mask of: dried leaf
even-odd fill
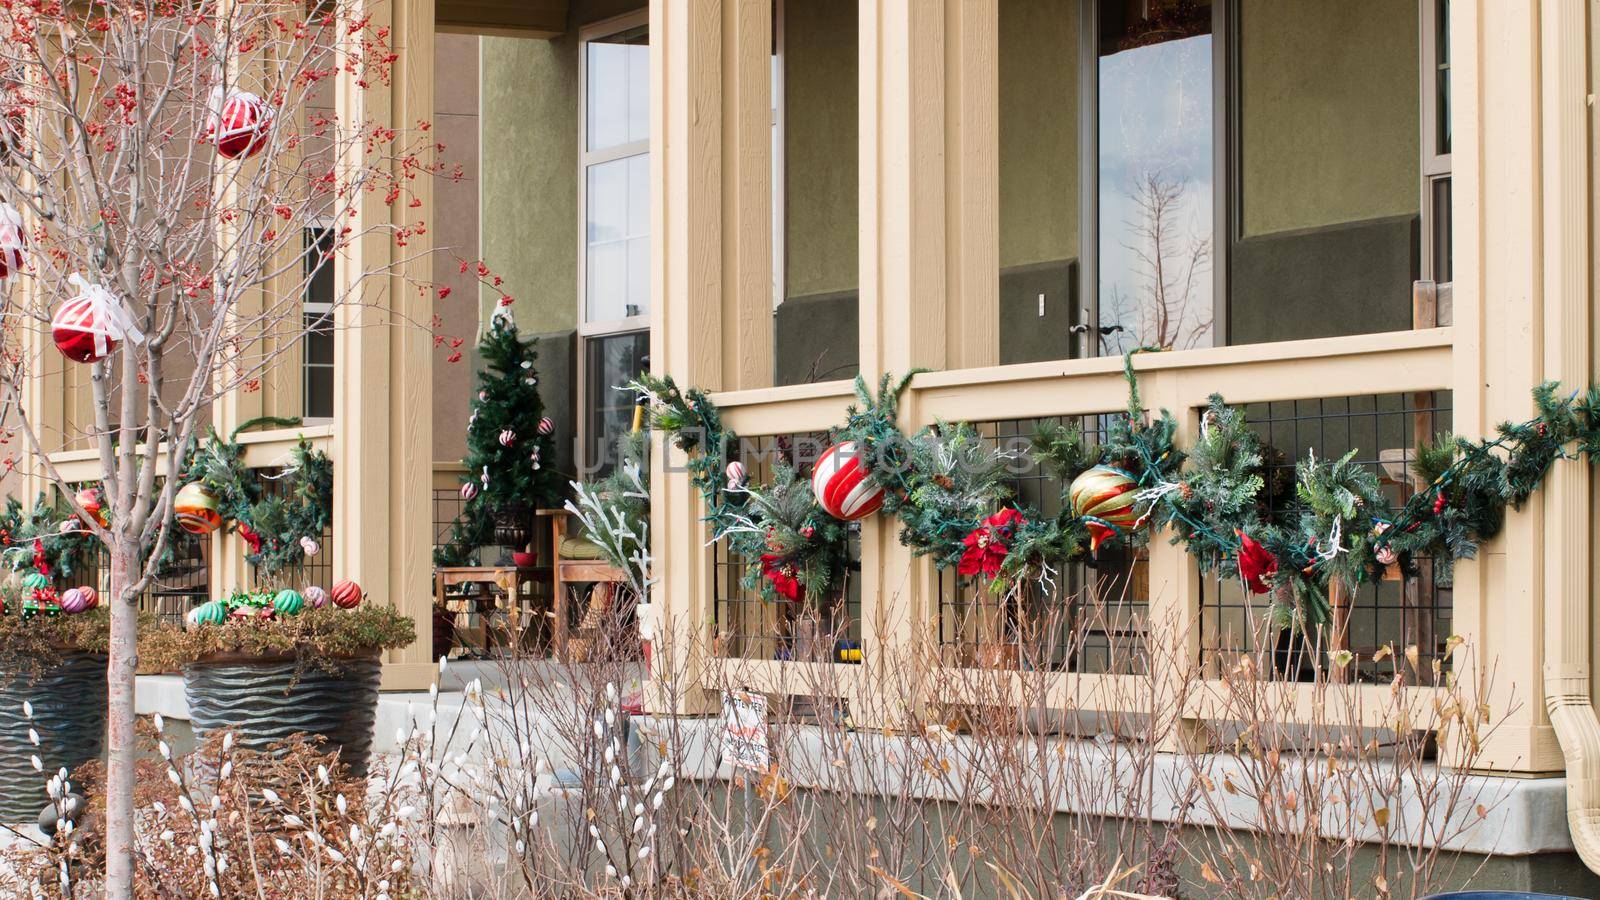
[[[1220,884],[1222,880],[1208,862],[1203,862],[1201,868],[1201,875],[1207,882],[1215,884]]]
[[[1390,817],[1390,809],[1387,807],[1382,807],[1374,810],[1373,819],[1375,825],[1380,829],[1386,828]]]

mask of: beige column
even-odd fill
[[[368,602],[392,604],[414,619],[418,638],[410,647],[390,652],[384,662],[384,689],[416,689],[427,685],[437,670],[431,656],[432,565],[430,337],[431,293],[417,287],[431,280],[430,234],[412,233],[405,248],[396,248],[388,226],[408,225],[427,217],[433,193],[426,177],[406,183],[422,202],[416,210],[403,203],[384,204],[382,192],[361,192],[350,225],[357,238],[336,259],[336,277],[343,300],[335,309],[334,488],[333,578],[354,580],[368,593]],[[374,28],[388,24],[397,57],[390,84],[356,85],[354,76],[340,69],[336,90],[338,122],[357,125],[374,120],[406,131],[433,116],[433,0],[386,0],[367,7]],[[364,142],[354,140],[346,147],[351,167],[363,165]]]
[[[768,386],[772,378],[770,91],[771,8],[764,0],[653,0],[650,7],[651,65],[652,305],[651,360],[655,372],[669,374],[682,386],[731,391]],[[652,531],[655,584],[651,600],[656,622],[654,681],[648,701],[653,711],[692,714],[713,711],[718,701],[701,687],[701,665],[713,633],[711,550],[706,547],[701,500],[685,474],[683,453],[658,440],[653,459]]]
[[[1452,15],[1451,45],[1462,49],[1452,60],[1455,276],[1455,431],[1468,435],[1488,434],[1498,421],[1527,419],[1533,411],[1529,390],[1545,378],[1570,370],[1581,382],[1586,366],[1574,367],[1563,348],[1563,301],[1545,302],[1545,203],[1558,203],[1567,186],[1542,183],[1543,157],[1540,12],[1537,5],[1477,2]],[[1471,653],[1456,660],[1477,684],[1498,726],[1478,764],[1485,768],[1535,772],[1558,772],[1565,766],[1543,703],[1542,646],[1547,625],[1545,599],[1558,565],[1559,520],[1574,473],[1558,471],[1546,489],[1535,493],[1522,510],[1508,510],[1504,534],[1484,545],[1477,559],[1460,563],[1453,593],[1456,629],[1470,639]],[[1577,332],[1587,334],[1587,325],[1574,321]]]
[[[998,359],[997,158],[997,4],[990,2],[881,0],[861,3],[859,24],[860,318],[860,370],[870,381],[887,372],[898,376],[914,368],[940,369],[991,364]],[[930,636],[937,585],[931,566],[900,545],[894,520],[874,515],[862,525],[863,683],[874,682],[873,665],[895,666]],[[859,724],[894,726],[897,702],[859,703],[851,712]],[[914,395],[906,397],[901,418],[908,431],[919,421]]]

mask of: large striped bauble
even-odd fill
[[[1074,514],[1085,519],[1091,535],[1091,550],[1096,550],[1106,540],[1135,525],[1140,518],[1136,507],[1137,481],[1125,471],[1110,466],[1100,465],[1091,468],[1080,474],[1072,483],[1069,490],[1069,498]]]
[[[23,219],[18,211],[8,203],[0,202],[0,280],[20,270],[23,262],[23,252],[25,244],[25,235]]]
[[[259,96],[246,91],[236,91],[228,96],[215,117],[212,127],[213,136],[218,154],[230,160],[254,155],[265,145],[267,134],[273,120],[273,111]]]
[[[208,534],[220,527],[222,521],[219,511],[219,502],[216,494],[200,482],[196,481],[186,485],[179,490],[174,500],[174,514],[177,522],[184,531],[193,534]]]
[[[334,605],[343,609],[352,609],[359,605],[362,599],[362,590],[354,581],[344,580],[335,584],[330,594],[330,598]]]
[[[812,477],[812,487],[819,506],[830,515],[841,520],[852,521],[872,514],[882,508],[884,489],[869,477],[870,467],[865,455],[854,442],[846,441],[828,448],[816,462]]]

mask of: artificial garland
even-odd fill
[[[250,548],[245,558],[264,576],[273,576],[319,552],[318,538],[331,526],[333,499],[333,467],[331,459],[303,438],[298,441],[289,461],[277,476],[268,476],[280,486],[271,496],[243,461],[243,449],[237,439],[240,432],[262,423],[286,428],[300,424],[300,419],[261,418],[245,422],[224,440],[213,429],[195,449],[184,468],[184,483],[199,482],[217,498],[217,510],[222,520],[229,521]]]
[[[859,377],[846,423],[829,434],[837,442],[855,442],[884,497],[883,511],[900,520],[900,540],[915,553],[1004,590],[1026,579],[1049,583],[1063,564],[1090,559],[1104,540],[1137,546],[1162,527],[1207,571],[1238,579],[1252,594],[1270,594],[1280,623],[1310,629],[1330,622],[1330,584],[1351,588],[1381,579],[1390,566],[1414,576],[1422,559],[1432,559],[1437,582],[1449,585],[1453,560],[1474,557],[1479,544],[1500,532],[1506,507],[1524,504],[1558,458],[1600,458],[1600,390],[1562,395],[1554,382],[1532,391],[1539,415],[1525,422],[1500,424],[1496,438],[1476,441],[1449,435],[1419,444],[1412,469],[1422,487],[1392,512],[1374,474],[1354,460],[1354,451],[1330,462],[1312,455],[1296,463],[1293,490],[1269,483],[1268,454],[1241,411],[1214,394],[1202,416],[1200,436],[1186,454],[1174,445],[1176,421],[1167,410],[1152,418],[1143,409],[1130,352],[1124,363],[1130,398],[1127,412],[1109,417],[1103,441],[1089,442],[1075,426],[1045,426],[1035,435],[1028,454],[1063,484],[1062,512],[1052,517],[1014,503],[1004,472],[1011,455],[990,446],[967,424],[936,423],[908,436],[897,427],[898,397],[910,380],[882,379],[875,395]],[[738,437],[723,427],[715,404],[700,390],[680,391],[670,377],[643,377],[632,386],[653,405],[654,423],[688,454],[690,479],[703,496],[713,534],[746,562],[745,582],[770,600],[822,597],[842,567],[844,528],[818,508],[807,484],[781,465],[766,488],[737,484],[726,456]]]
[[[819,509],[807,480],[799,477],[791,464],[781,462],[774,466],[774,481],[762,488],[748,486],[741,461],[728,459],[729,449],[739,447],[738,435],[723,426],[716,406],[702,390],[680,391],[671,378],[642,375],[630,387],[651,403],[653,427],[664,431],[688,456],[687,468],[691,481],[704,499],[713,540],[725,540],[730,553],[746,563],[742,584],[765,600],[816,601],[823,599],[853,564],[847,551],[848,526]]]

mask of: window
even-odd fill
[[[1423,187],[1422,204],[1423,278],[1442,283],[1452,281],[1451,167],[1450,80],[1451,51],[1449,39],[1450,0],[1422,0],[1421,42],[1422,158]]]
[[[1271,0],[1082,0],[1079,6],[1080,292],[1083,308],[1071,328],[1079,355],[1116,354],[1140,345],[1180,349],[1403,330],[1413,327],[1413,285],[1418,278],[1449,279],[1449,165],[1447,0],[1420,0],[1420,9],[1407,3],[1285,4]]]
[[[582,372],[579,382],[580,475],[604,472],[614,462],[616,439],[632,425],[631,402],[615,390],[647,367],[650,285],[649,43],[646,16],[640,12],[588,27],[580,34],[581,105],[579,203],[580,225],[579,308]]]
[[[331,255],[333,247],[333,231],[329,226],[304,228],[304,268],[302,384],[302,416],[305,420],[333,418],[334,344],[332,313],[335,296],[334,267]]]
[[[582,154],[583,213],[583,320],[590,325],[612,325],[648,316],[650,291],[649,226],[650,204],[649,155],[649,52],[646,25],[638,24],[585,40],[582,54],[585,106]]]

